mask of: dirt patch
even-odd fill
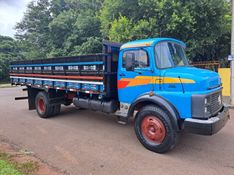
[[[21,171],[22,172],[26,175],[63,175],[66,173],[61,172],[55,168],[53,167],[52,167],[43,161],[36,157],[34,153],[30,151],[23,149],[19,148],[18,146],[11,143],[6,139],[4,139],[0,138],[0,158],[6,160],[6,161],[11,163],[16,169]]]

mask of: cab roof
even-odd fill
[[[146,47],[153,46],[158,43],[164,41],[166,41],[175,42],[184,46],[185,48],[186,44],[184,42],[171,38],[149,38],[151,39],[146,39],[133,41],[123,44],[120,49],[121,50],[128,48],[142,47]]]

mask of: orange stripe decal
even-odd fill
[[[195,81],[191,79],[181,78],[181,79],[174,77],[168,77],[150,76],[137,76],[134,78],[123,78],[118,81],[118,88],[123,88],[137,86],[152,84],[177,84],[182,83],[187,84],[191,84],[195,83]]]
[[[119,80],[118,83],[118,89],[125,88],[126,88],[130,81]]]

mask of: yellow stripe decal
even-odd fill
[[[140,47],[150,46],[153,42],[153,41],[149,42],[138,43],[132,44],[125,44],[119,49],[121,50],[127,48]]]
[[[191,84],[195,83],[195,81],[191,79],[181,78],[167,77],[163,77],[155,76],[157,77],[147,76],[138,76],[134,78],[123,78],[119,81],[130,82],[125,86],[128,87],[137,86],[141,85],[154,84],[177,84],[182,82],[183,83],[187,84]]]

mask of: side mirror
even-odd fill
[[[125,66],[127,71],[133,71],[134,69],[135,55],[134,53],[127,53],[126,56],[126,63],[125,61],[126,65]]]

